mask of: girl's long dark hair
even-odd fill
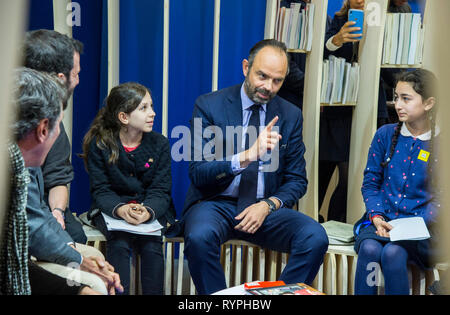
[[[80,155],[83,159],[86,166],[89,153],[89,148],[92,141],[96,141],[97,147],[103,150],[108,149],[110,152],[109,163],[113,164],[117,162],[119,155],[119,147],[117,141],[122,125],[118,117],[119,113],[122,112],[129,114],[137,108],[147,93],[152,94],[145,86],[137,83],[130,82],[119,85],[113,88],[105,101],[106,105],[99,111],[86,135],[84,136],[82,148],[84,153]]]
[[[437,95],[435,89],[437,82],[435,75],[430,71],[422,69],[416,69],[418,70],[400,72],[396,77],[396,85],[400,82],[410,83],[415,92],[421,95],[423,102],[432,97],[436,97]],[[399,122],[396,128],[393,136],[388,158],[384,162],[380,163],[382,167],[386,167],[391,160],[395,150],[402,125],[402,122]],[[435,136],[436,118],[436,109],[437,103],[435,103],[429,114],[431,129],[431,136],[429,149],[431,154],[433,151],[433,141]],[[429,172],[431,172],[431,167],[429,167]],[[430,166],[433,163],[429,163]]]

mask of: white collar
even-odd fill
[[[431,130],[425,133],[415,137],[409,130],[406,126],[405,122],[404,124],[403,122],[402,127],[400,132],[402,136],[409,137],[417,138],[422,141],[429,141],[431,138]],[[435,129],[435,136],[436,136],[440,133],[440,129],[439,126],[436,126]]]

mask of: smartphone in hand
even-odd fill
[[[354,9],[350,9],[349,12],[348,21],[353,21],[357,23],[352,26],[353,27],[359,27],[360,29],[360,31],[356,31],[349,33],[352,34],[361,34],[361,36],[360,37],[356,37],[355,39],[360,40],[362,39],[363,28],[364,22],[364,11],[362,10]]]

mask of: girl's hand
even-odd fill
[[[132,206],[131,204],[127,204],[118,208],[116,212],[117,215],[122,218],[127,222],[134,225],[138,225],[139,223],[139,221],[134,218],[133,213]]]
[[[340,47],[344,44],[350,42],[357,42],[360,40],[354,38],[360,37],[362,32],[361,28],[357,27],[350,27],[355,24],[357,23],[353,21],[347,21],[343,26],[337,34],[333,37],[332,42],[335,45]],[[361,33],[357,34],[349,34],[352,32],[356,31],[360,31],[361,29]]]
[[[138,222],[138,224],[145,222],[150,219],[150,214],[144,206],[140,204],[129,204],[131,209],[130,216]]]
[[[377,230],[376,233],[379,236],[389,238],[389,231],[393,228],[390,224],[385,221],[380,217],[375,217],[372,221]]]

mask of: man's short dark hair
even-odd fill
[[[81,55],[83,51],[83,44],[79,41],[68,36],[52,30],[41,29],[33,31],[27,33],[24,44],[24,66],[36,70],[55,74],[62,73],[69,79],[70,71],[74,68],[73,57],[76,51]]]
[[[62,104],[66,101],[67,93],[66,89],[59,79],[55,76],[42,72],[27,68],[20,68],[15,72],[14,93],[13,103],[16,116],[12,125],[13,134],[16,141],[23,139],[27,134],[35,129],[43,119],[48,119],[50,133],[54,130],[55,124],[62,110]]]
[[[259,51],[265,47],[272,47],[279,50],[285,54],[287,59],[287,63],[288,67],[286,76],[289,72],[289,67],[290,57],[287,51],[287,49],[286,45],[282,42],[278,41],[274,39],[267,39],[259,42],[254,45],[251,49],[249,53],[248,61],[249,65],[248,64],[249,70],[249,72],[253,65],[253,63]]]

